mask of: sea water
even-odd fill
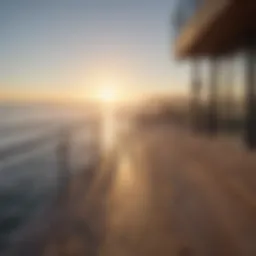
[[[58,143],[58,138],[57,136],[48,142],[38,146],[27,152],[25,151],[18,154],[13,154],[7,159],[2,159],[0,154],[0,254],[6,249],[11,246],[16,236],[19,232],[40,209],[52,203],[57,193],[60,173],[56,151]],[[28,141],[32,138],[36,138],[59,130],[66,126],[86,119],[86,115],[85,111],[77,111],[72,107],[56,105],[30,104],[0,104],[0,150],[4,150],[9,147],[14,147],[19,144]],[[73,166],[79,161],[79,157],[72,159]],[[82,129],[83,135],[87,133],[86,129]]]

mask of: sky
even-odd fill
[[[113,87],[129,97],[139,94],[157,93],[171,95],[187,93],[190,74],[188,63],[182,64],[173,57],[174,39],[172,21],[172,15],[177,0],[23,0],[0,0],[0,32],[1,36],[0,45],[0,99],[5,97],[46,98],[62,98],[84,99],[105,87]],[[238,66],[238,74],[242,74],[240,62]],[[239,75],[241,79],[234,79],[238,85],[243,77]],[[202,75],[207,76],[207,71]]]
[[[0,17],[0,32],[1,36],[0,47],[1,64],[0,62],[0,81],[2,93],[7,92],[35,97],[35,95],[86,95],[96,88],[106,85],[113,85],[124,91],[138,90],[148,92],[171,92],[179,89],[179,84],[183,83],[184,75],[180,75],[172,56],[172,47],[173,43],[171,21],[174,0],[50,0],[41,1],[37,0],[1,0]]]

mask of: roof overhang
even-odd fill
[[[245,43],[245,35],[246,31],[251,31],[256,32],[256,4],[254,1],[244,0],[245,1],[239,0],[216,0],[206,2],[183,28],[175,43],[175,56],[180,59],[204,56],[213,57],[225,55],[241,48]]]

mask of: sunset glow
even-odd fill
[[[103,102],[109,103],[114,102],[118,99],[118,94],[116,90],[110,87],[105,87],[101,88],[98,92],[97,91],[96,98]]]

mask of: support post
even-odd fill
[[[227,78],[226,83],[226,94],[225,101],[226,99],[225,118],[225,122],[226,124],[224,128],[228,131],[228,132],[233,131],[233,116],[235,104],[234,99],[234,73],[233,58],[230,59],[231,63],[230,62],[229,65],[226,78]]]
[[[245,139],[246,143],[250,150],[251,149],[255,149],[256,147],[256,116],[255,118],[256,112],[256,94],[255,81],[256,83],[255,76],[255,53],[254,40],[251,40],[249,46],[247,50],[246,59],[247,63],[246,68],[246,85],[245,101],[246,105],[245,134]]]
[[[216,59],[215,59],[211,61],[210,79],[209,98],[209,104],[208,123],[208,130],[210,135],[214,135],[217,133],[218,127],[218,113],[217,108],[218,98],[218,82],[217,75],[218,71],[217,66],[218,64]]]
[[[201,106],[200,108],[201,102],[200,103],[201,97],[201,92],[202,86],[200,78],[200,69],[198,61],[194,61],[192,64],[191,70],[192,76],[191,83],[192,81],[191,88],[191,101],[190,105],[191,117],[191,125],[193,130],[197,131],[200,129],[201,125]]]

